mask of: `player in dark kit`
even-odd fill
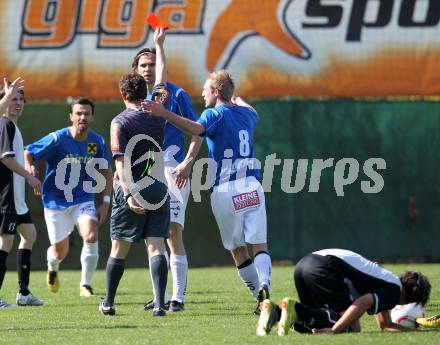
[[[36,194],[40,194],[41,182],[24,169],[23,139],[17,124],[23,110],[25,101],[22,78],[18,78],[10,85],[5,79],[4,88],[0,93],[0,289],[6,272],[6,260],[13,243],[17,230],[20,235],[20,242],[17,254],[17,268],[19,280],[19,291],[16,296],[16,304],[22,306],[26,305],[39,306],[44,303],[30,292],[28,287],[29,283],[31,262],[31,251],[36,238],[36,230],[31,218],[30,213],[25,201],[25,181],[33,188]],[[0,298],[0,309],[10,308],[13,306]]]
[[[165,122],[158,118],[146,115],[140,107],[140,103],[144,100],[147,88],[144,78],[138,74],[130,74],[122,77],[119,83],[119,88],[126,107],[124,111],[114,118],[111,125],[111,148],[117,171],[117,179],[113,199],[111,218],[111,231],[112,247],[106,270],[107,280],[106,285],[107,289],[106,296],[99,306],[100,312],[105,315],[115,315],[114,301],[119,283],[124,271],[124,262],[132,243],[144,238],[149,258],[149,263],[155,294],[153,316],[162,316],[166,315],[164,299],[168,272],[167,261],[165,255],[165,240],[168,236],[170,219],[169,199],[164,172],[162,149]],[[161,54],[164,36],[162,30],[156,30],[155,35],[157,54]],[[157,66],[164,77],[163,68]],[[158,90],[164,87],[159,85]],[[155,79],[160,83],[160,78]]]
[[[257,334],[263,336],[269,333],[273,325],[278,321],[278,335],[282,336],[287,334],[292,325],[296,331],[303,333],[337,333],[349,331],[360,332],[359,318],[366,312],[370,315],[375,315],[377,323],[382,330],[393,332],[411,330],[403,326],[392,322],[390,314],[390,310],[398,304],[418,303],[425,305],[429,298],[431,287],[428,278],[419,272],[406,272],[399,277],[375,263],[352,251],[341,249],[326,249],[311,253],[300,260],[295,268],[294,279],[300,302],[287,298],[282,299],[277,307],[269,300],[263,301],[261,314],[257,326]]]

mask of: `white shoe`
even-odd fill
[[[14,306],[8,303],[2,299],[0,297],[0,309],[7,309],[14,308]]]
[[[16,296],[16,302],[18,306],[40,306],[44,305],[44,301],[41,300],[36,297],[31,293],[25,296],[18,292]]]

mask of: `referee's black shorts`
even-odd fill
[[[323,256],[315,254],[309,254],[300,260],[295,268],[294,275],[295,286],[301,303],[313,308],[327,308],[337,312],[345,311],[352,303],[349,287],[345,281],[345,278],[338,268],[338,262],[337,258],[330,256]]]
[[[141,238],[156,237],[169,238],[170,209],[169,196],[167,196],[163,205],[156,210],[146,210],[146,214],[137,214],[130,209],[124,198],[122,188],[118,185],[115,189],[113,196],[112,208],[110,222],[110,232],[112,240],[121,240],[129,242],[138,242]],[[165,195],[166,193],[166,185],[165,188]]]

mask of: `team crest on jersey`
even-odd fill
[[[257,207],[260,205],[260,201],[258,193],[255,189],[254,191],[244,193],[232,196],[233,205],[234,205],[235,212],[239,212],[253,208]]]
[[[87,154],[96,155],[97,153],[97,143],[93,142],[89,142],[87,146]]]

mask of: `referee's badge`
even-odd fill
[[[91,142],[89,142],[87,146],[87,153],[89,154],[96,155],[97,153],[97,143]]]

